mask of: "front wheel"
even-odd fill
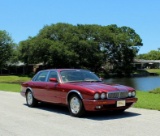
[[[74,95],[71,96],[69,100],[69,110],[71,115],[77,117],[82,117],[80,116],[84,115],[85,111],[82,101],[78,96],[74,94]]]
[[[31,107],[35,107],[36,106],[38,102],[37,101],[33,96],[32,92],[30,91],[28,91],[26,95],[26,101],[28,106]]]

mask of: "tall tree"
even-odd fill
[[[8,33],[5,31],[0,30],[0,68],[3,68],[10,59],[12,55],[14,46],[15,45],[12,40]]]
[[[152,60],[160,60],[160,53],[159,49],[157,50],[151,50],[150,52],[143,54],[136,55],[138,56],[135,58],[139,59]]]
[[[89,69],[93,71],[98,71],[104,66],[107,61],[114,66],[113,69],[115,73],[119,73],[130,74],[132,69],[131,64],[135,55],[138,51],[138,47],[142,45],[142,41],[139,35],[132,29],[128,27],[119,27],[116,25],[105,26],[95,25],[83,25],[79,24],[75,26],[70,24],[62,23],[56,23],[58,24],[53,24],[49,26],[45,26],[40,30],[38,35],[21,42],[19,47],[20,55],[21,53],[21,58],[26,64],[33,63],[38,63],[43,62],[43,64],[51,67],[58,68],[85,68]]]
[[[134,58],[138,52],[139,50],[139,46],[143,46],[142,41],[139,35],[132,29],[128,27],[117,27],[117,25],[109,25],[111,26],[104,27],[104,28],[102,36],[103,37],[101,45],[106,52],[106,54],[107,62],[108,62],[113,65],[113,71],[119,75],[126,74],[124,75],[129,75],[132,71],[132,67],[131,63],[132,63]]]
[[[23,41],[22,40],[19,44],[18,51],[20,61],[24,62],[26,65],[34,63],[34,62],[37,63],[35,60],[36,58],[34,56],[34,52],[33,54],[35,44],[34,39],[35,38],[29,37],[27,40]]]

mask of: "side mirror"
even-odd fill
[[[100,80],[103,81],[104,79],[100,77]]]
[[[52,82],[58,82],[57,78],[50,78],[49,80]]]

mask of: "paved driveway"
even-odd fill
[[[26,106],[25,98],[24,98],[18,93],[13,93],[0,91],[0,136],[160,136],[160,111],[148,110],[132,108],[128,109],[124,114],[119,115],[115,115],[103,113],[96,114],[98,113],[87,114],[84,118],[79,118],[71,117],[68,112],[67,108],[53,105],[49,105],[43,104],[36,108],[30,108]]]

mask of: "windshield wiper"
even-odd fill
[[[67,81],[64,83],[70,83],[83,82],[101,82],[103,81],[95,80],[79,80],[75,81]]]
[[[84,82],[101,82],[103,81],[97,80],[84,80]]]

